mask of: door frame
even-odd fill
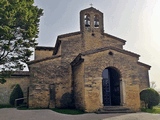
[[[121,73],[120,72],[117,68],[113,67],[106,67],[102,72],[102,74],[104,70],[110,68],[114,69],[119,75],[119,85],[120,89],[119,87],[120,92],[119,90],[120,94],[120,104],[119,102],[120,106],[123,106],[125,103],[124,98],[125,94],[123,93],[125,93],[124,88],[125,83],[122,81]],[[104,107],[103,93],[103,81],[102,82],[101,86],[102,84],[101,90],[102,88],[101,93],[102,97],[101,98],[102,104]],[[102,80],[103,80],[103,77],[102,75]],[[109,96],[111,97],[111,95]],[[111,85],[110,84],[110,86],[111,86]],[[113,98],[111,98],[111,99],[112,99]],[[111,105],[112,107],[112,104]]]

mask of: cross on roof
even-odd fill
[[[93,5],[91,2],[90,6],[92,7]]]

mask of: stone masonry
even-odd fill
[[[103,26],[103,13],[92,7],[80,12],[80,31],[78,32],[71,33],[58,36],[56,44],[54,48],[50,48],[43,50],[43,47],[36,50],[37,55],[34,56],[40,56],[41,59],[37,59],[33,61],[28,64],[30,69],[31,76],[30,76],[29,99],[29,107],[40,107],[44,108],[51,107],[59,107],[64,108],[75,107],[83,110],[89,112],[93,112],[103,107],[103,94],[105,94],[102,90],[102,74],[103,70],[109,67],[117,70],[120,75],[119,81],[120,103],[117,104],[130,108],[135,111],[138,111],[140,107],[140,101],[139,94],[142,89],[149,87],[149,80],[148,71],[151,67],[143,63],[138,62],[140,55],[124,50],[123,47],[126,41],[111,35],[104,33]],[[45,55],[49,55],[47,51],[49,49],[54,51],[50,57]],[[52,84],[55,92],[51,92],[50,87]]]
[[[140,107],[140,99],[139,94],[142,89],[149,87],[149,77],[148,73],[150,66],[145,64],[138,61],[140,56],[138,54],[122,49],[126,41],[117,37],[104,33],[103,24],[103,13],[96,9],[92,7],[85,9],[80,12],[80,31],[72,33],[65,34],[58,36],[55,47],[49,47],[37,46],[35,52],[35,60],[28,63],[30,73],[28,87],[29,85],[28,100],[28,104],[30,108],[55,108],[53,107],[62,108],[75,108],[83,110],[87,112],[94,112],[101,108],[104,106],[112,106],[117,105],[126,107],[131,109],[135,111],[139,111]],[[104,70],[109,71],[105,73],[106,78],[104,78],[102,74]]]

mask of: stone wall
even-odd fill
[[[102,107],[102,97],[101,95],[102,89],[101,85],[102,87],[102,77],[98,77],[92,78],[93,77],[89,78],[85,78],[85,104],[86,106],[85,111],[88,112],[94,112],[98,110],[98,109]]]
[[[35,50],[35,60],[42,59],[47,57],[51,57],[53,53],[53,50]]]
[[[140,96],[139,85],[137,84],[135,85],[129,84],[124,85],[126,86],[125,90],[126,94],[125,92],[126,96],[125,100],[126,98],[126,101],[125,106],[135,111],[140,111]]]
[[[50,99],[49,84],[33,84],[29,86],[29,107],[32,108],[48,108],[50,103],[49,104]]]
[[[112,46],[117,48],[122,49],[124,44],[125,44],[124,40],[123,42],[116,39],[110,38],[112,37],[108,37],[105,35],[100,34],[102,33],[94,32],[94,36],[92,36],[92,32],[87,32],[83,34],[84,43],[85,51],[91,50],[99,48]]]
[[[121,78],[120,79],[126,84],[122,86],[123,91],[125,89],[124,93],[123,94],[123,100],[125,101],[121,101],[122,103],[128,107],[132,108],[134,110],[138,110],[140,106],[139,97],[139,92],[141,88],[139,86],[141,82],[142,84],[142,80],[146,81],[146,82],[143,83],[143,88],[144,88],[148,87],[148,83],[147,81],[149,81],[147,68],[138,64],[138,62],[137,64],[138,58],[129,54],[124,54],[114,50],[106,50],[104,51],[98,52],[93,54],[83,55],[85,64],[84,62],[85,80],[85,102],[87,110],[88,111],[93,111],[100,106],[101,106],[101,99],[99,95],[103,94],[101,92],[101,88],[103,87],[99,87],[103,84],[101,83],[102,79],[102,72],[105,68],[110,67],[114,67],[119,70]],[[139,72],[139,68],[143,68],[145,70],[143,71]],[[135,101],[131,101],[132,99],[131,95],[135,97]],[[107,54],[111,51],[112,51],[113,55],[111,55]],[[134,109],[133,107],[134,105]]]
[[[83,63],[78,66],[74,66],[72,70],[73,70],[73,91],[74,97],[75,107],[78,109],[85,110],[85,106],[84,101],[85,100],[84,97],[85,93],[84,92],[84,77],[83,79],[84,75],[84,65]]]
[[[149,81],[149,77],[148,68],[147,68],[144,66],[137,66],[139,67],[138,70],[140,82],[139,87],[140,85],[140,91],[142,91],[144,89],[149,87],[150,85]]]
[[[29,86],[29,77],[27,76],[15,76],[13,77],[5,79],[8,81],[6,83],[2,84],[0,84],[0,104],[9,104],[10,95],[14,88],[16,84],[19,84],[22,89],[23,93],[24,93],[24,97],[27,97],[27,89]]]
[[[65,88],[65,86],[61,78],[62,78],[63,74],[61,72],[61,68],[60,64],[61,62],[61,58],[62,57],[58,56],[54,58],[53,58],[43,61],[39,62],[29,65],[30,69],[31,76],[30,79],[31,83],[30,81],[29,96],[29,107],[33,108],[36,107],[46,108],[49,107],[50,97],[50,92],[49,85],[53,84],[57,84],[56,85],[55,91],[57,91],[56,93],[56,97],[55,99],[58,105],[60,105],[60,103],[59,102],[63,93],[60,86],[59,85],[63,86],[65,90],[63,90],[63,91],[67,90]],[[60,90],[58,89],[60,88]]]

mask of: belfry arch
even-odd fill
[[[121,76],[119,70],[113,67],[108,67],[104,69],[102,73],[102,91],[103,105],[106,106],[117,106],[121,105],[121,93],[122,95],[120,88],[121,90],[120,86],[121,88]]]

